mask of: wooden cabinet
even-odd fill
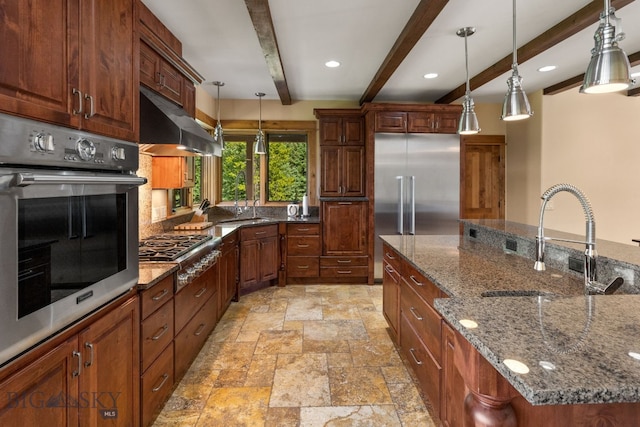
[[[242,228],[240,231],[241,238],[240,249],[240,271],[239,294],[241,295],[271,284],[271,281],[278,278],[278,228],[277,224]]]
[[[321,250],[320,239],[320,224],[294,224],[287,224],[287,254],[286,265],[287,279],[306,278],[316,278],[320,276],[320,267],[319,262]]]
[[[461,137],[461,159],[460,166],[461,170],[460,195],[460,218],[469,219],[503,219],[505,214],[505,136],[479,135]]]
[[[0,13],[3,17],[2,40],[0,57],[12,59],[3,61],[0,65],[0,107],[4,112],[129,140],[136,140],[138,90],[137,41],[134,35],[135,2],[131,0],[99,1],[55,0],[41,4],[25,0],[19,0],[0,7]]]
[[[185,77],[172,65],[150,46],[144,42],[140,42],[140,83],[159,93],[177,104],[183,106],[183,95]]]
[[[365,195],[366,188],[365,173],[365,150],[363,146],[321,146],[321,181],[320,196],[325,197],[361,197]]]
[[[44,343],[51,348],[35,360],[0,382],[0,424],[4,427],[20,427],[31,425],[72,426],[95,426],[106,422],[114,426],[139,426],[139,344],[138,325],[139,321],[138,298],[134,296],[90,323],[76,334],[69,336],[62,342]]]
[[[364,145],[364,122],[359,112],[354,115],[350,115],[322,116],[319,121],[320,131],[320,145]]]
[[[238,284],[239,251],[238,240],[238,232],[233,232],[222,239],[221,248],[221,257],[218,261],[220,265],[219,272],[219,280],[220,286],[219,288],[218,319],[221,317],[229,306],[232,300],[237,300]]]
[[[322,252],[323,256],[355,256],[367,254],[367,223],[368,203],[364,201],[331,201],[322,203],[323,236],[322,243],[323,248]]]
[[[194,180],[195,170],[193,157],[186,157],[154,156],[152,159],[152,188],[157,189],[174,189],[194,186]]]
[[[190,117],[195,118],[196,114],[196,92],[195,85],[189,79],[184,79],[183,84],[183,93],[182,100],[183,108],[187,113]]]
[[[440,418],[443,424],[448,427],[455,427],[464,425],[464,401],[467,393],[464,382],[460,374],[455,365],[454,359],[456,342],[456,333],[447,322],[443,320],[442,323],[442,387],[440,413]]]
[[[383,291],[383,314],[389,324],[394,339],[397,344],[399,333],[400,297],[400,282],[402,273],[400,261],[395,253],[391,249],[386,243],[383,246],[383,277],[382,281]]]
[[[376,111],[374,121],[374,132],[413,133],[442,133],[453,134],[457,133],[458,123],[461,111],[459,106],[431,105],[425,105],[417,106],[413,105],[397,111]],[[379,106],[376,108],[383,108]]]

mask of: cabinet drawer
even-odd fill
[[[217,316],[217,310],[213,298],[210,303],[205,304],[176,336],[175,341],[176,350],[175,355],[175,378],[180,379],[188,369],[190,365],[197,355],[210,333],[215,327]]]
[[[401,259],[399,254],[387,244],[383,242],[383,258],[398,274],[402,275],[402,267],[401,269],[402,264]]]
[[[287,256],[287,276],[292,277],[319,277],[319,257],[295,256]]]
[[[412,287],[403,284],[401,288],[401,312],[406,316],[407,320],[427,347],[436,361],[441,363],[441,316],[419,296]]]
[[[411,265],[407,264],[403,265],[404,270],[402,276],[405,283],[413,288],[429,305],[433,306],[433,300],[442,296],[440,289],[432,282],[426,278]]]
[[[160,307],[167,301],[172,298],[174,289],[174,282],[173,275],[170,275],[152,287],[140,293],[141,309],[141,317],[143,320]]]
[[[241,240],[243,241],[248,240],[261,239],[261,238],[277,236],[277,225],[272,225],[261,226],[249,227],[245,227],[241,229]]]
[[[141,360],[142,372],[144,372],[164,349],[172,340],[174,335],[174,307],[170,300],[166,302],[163,306],[142,322],[141,327]]]
[[[368,266],[356,266],[334,267],[325,267],[321,266],[320,271],[320,277],[364,277],[368,275]]]
[[[310,224],[304,223],[306,224],[287,224],[287,235],[320,235],[320,224]]]
[[[321,267],[343,267],[364,266],[368,265],[368,256],[353,256],[335,257],[331,257],[323,256],[320,260]]]
[[[407,320],[406,313],[401,313],[401,323],[400,344],[404,354],[411,365],[419,381],[421,388],[426,394],[433,408],[440,408],[440,399],[441,367],[434,359],[428,350],[419,339]]]
[[[320,255],[320,240],[319,236],[287,236],[287,255]]]
[[[213,295],[217,292],[216,284],[211,280],[214,269],[210,267],[207,271],[186,286],[177,293],[174,298],[175,302],[175,331],[178,332],[186,325],[189,320],[206,302]]]
[[[142,409],[142,425],[146,426],[150,424],[160,411],[173,390],[174,378],[174,369],[173,360],[174,346],[172,342],[162,353],[158,358],[142,376],[141,387],[141,391],[142,397],[141,401]]]
[[[375,117],[375,121],[374,128],[375,132],[406,132],[407,126],[407,112],[391,112],[383,111],[381,112],[376,112]]]

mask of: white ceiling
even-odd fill
[[[285,74],[293,102],[301,100],[342,100],[357,101],[361,98],[419,2],[414,0],[268,0]],[[512,52],[512,0],[450,0],[442,12],[377,95],[374,101],[411,102],[433,102],[465,82],[464,40],[456,35],[456,29],[467,26],[476,27],[476,33],[468,39],[470,78]],[[203,87],[215,98],[217,88],[210,83],[217,80],[226,83],[220,90],[222,99],[252,99],[255,92],[266,92],[265,99],[279,99],[244,1],[240,0],[143,0],[144,4],[182,41],[183,56],[206,80]],[[531,93],[585,72],[597,23],[532,59],[519,64],[524,89]],[[522,46],[592,1],[586,0],[520,0],[517,5],[517,46]],[[640,1],[635,1],[616,12],[628,36],[620,45],[628,55],[640,51]],[[505,74],[471,92],[476,103],[501,102],[506,90],[506,81],[510,73]],[[343,66],[333,69],[325,68],[324,63],[330,59],[339,60]],[[543,74],[536,69],[551,64],[559,68]],[[439,78],[426,80],[422,76],[428,72],[438,72]]]

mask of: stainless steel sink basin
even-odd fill
[[[541,296],[550,295],[549,293],[537,290],[491,290],[480,293],[482,297],[510,297],[533,296]]]
[[[264,217],[252,217],[248,218],[233,218],[221,220],[216,223],[216,225],[233,224],[254,224],[263,222],[267,222],[274,221],[273,219]]]

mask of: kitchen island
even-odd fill
[[[463,236],[381,236],[392,257],[399,258],[409,268],[425,277],[414,281],[415,274],[405,274],[410,280],[400,281],[398,309],[400,344],[409,360],[416,359],[415,370],[432,361],[436,367],[432,372],[440,375],[440,380],[426,393],[434,405],[445,425],[566,426],[570,425],[637,426],[640,419],[640,345],[635,337],[640,335],[640,295],[585,296],[582,277],[558,268],[536,273],[531,260],[507,250],[494,247]],[[403,293],[412,294],[411,282],[432,282],[441,294],[430,303],[440,316],[431,318],[431,324],[441,319],[442,325],[423,327],[424,331],[438,327],[436,337],[443,339],[440,346],[429,345],[430,337],[419,328],[414,328],[417,307],[422,320],[424,309]],[[421,342],[428,349],[430,358],[420,355]],[[417,334],[419,341],[403,338],[407,334]]]

